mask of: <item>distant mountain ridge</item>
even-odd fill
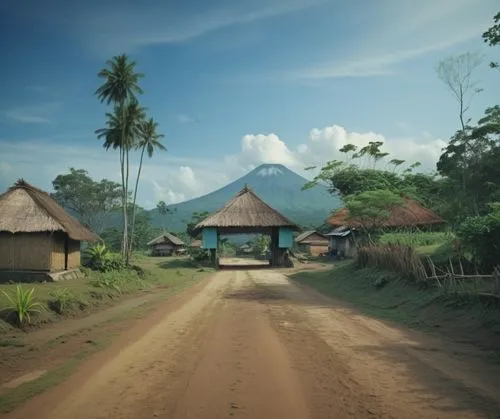
[[[206,211],[211,212],[216,211],[232,198],[246,185],[250,188],[262,199],[272,207],[302,227],[308,227],[322,224],[333,210],[342,206],[339,197],[329,193],[325,186],[320,185],[304,191],[301,189],[308,180],[280,164],[262,164],[247,174],[223,187],[205,195],[180,203],[168,206],[172,213],[165,216],[161,215],[156,208],[149,211],[153,227],[165,227],[169,230],[175,232],[184,231],[194,212]]]

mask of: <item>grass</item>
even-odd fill
[[[407,245],[415,247],[436,245],[453,240],[454,237],[452,233],[448,232],[410,232],[406,233],[400,232],[398,233],[385,233],[379,238],[379,242],[383,244],[396,244]]]
[[[32,302],[47,308],[43,313],[32,313],[32,322],[36,325],[43,323],[57,320],[63,316],[80,316],[101,306],[110,304],[123,296],[158,287],[170,287],[179,290],[188,286],[213,270],[208,268],[200,269],[197,265],[193,265],[187,258],[156,258],[142,256],[134,259],[133,263],[137,264],[144,272],[138,272],[133,270],[115,271],[104,273],[84,270],[87,276],[83,279],[70,280],[58,282],[26,284],[22,287],[29,290],[34,289],[32,296]],[[15,295],[18,284],[0,284],[0,311],[5,315],[1,316],[6,318],[12,304],[4,294]],[[0,334],[7,332],[11,327],[4,321],[0,320]]]
[[[338,263],[332,270],[318,272],[301,272],[291,276],[293,280],[311,287],[324,294],[344,301],[353,305],[361,312],[367,315],[405,325],[414,328],[429,331],[437,331],[459,341],[467,341],[494,352],[497,359],[500,345],[500,310],[495,302],[482,300],[471,296],[446,295],[437,290],[421,288],[412,283],[402,280],[397,274],[368,269],[355,269],[354,264],[350,261]]]

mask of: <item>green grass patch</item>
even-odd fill
[[[449,232],[396,232],[394,233],[384,233],[379,239],[380,244],[393,244],[408,245],[414,247],[437,245],[454,240],[454,235]]]
[[[419,287],[413,283],[402,280],[397,274],[368,269],[356,269],[352,262],[338,263],[331,271],[300,272],[291,276],[291,279],[315,289],[324,294],[350,303],[364,314],[426,331],[437,331],[457,340],[470,342],[497,353],[500,346],[500,309],[496,302],[472,296],[461,296],[445,294],[436,289]]]
[[[187,258],[157,258],[142,256],[134,258],[135,269],[104,272],[99,272],[83,269],[86,278],[54,282],[25,284],[21,286],[33,291],[32,296],[32,303],[39,303],[48,309],[41,314],[35,313],[31,315],[33,324],[57,320],[63,316],[77,316],[84,312],[91,311],[101,306],[110,304],[110,300],[115,300],[134,293],[159,287],[164,288],[172,288],[172,291],[182,290],[215,270],[208,268],[201,269]],[[3,294],[15,295],[17,291],[17,284],[0,284],[0,309],[3,320],[0,320],[0,334],[11,330],[5,320],[10,320],[9,312],[12,302]]]

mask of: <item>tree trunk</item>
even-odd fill
[[[125,151],[126,159],[126,169],[125,190],[126,195],[125,204],[125,210],[127,218],[126,217],[127,224],[126,229],[127,239],[125,243],[125,263],[127,267],[129,264],[129,260],[128,245],[130,238],[128,234],[128,194],[129,188],[128,190],[129,170],[129,149],[128,144]]]
[[[145,149],[146,145],[142,149],[141,153],[140,162],[136,179],[133,199],[132,216],[131,228],[129,240],[129,259],[131,255],[133,250],[134,232],[135,228],[136,208],[136,201],[138,186],[139,181],[142,167],[143,159]]]
[[[125,167],[124,150],[122,146],[120,148],[120,167],[121,171],[122,191],[122,199],[123,221],[123,225],[122,248],[122,258],[125,259],[126,252],[127,236],[127,214],[126,201],[125,178]]]

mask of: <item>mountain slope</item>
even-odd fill
[[[155,209],[150,211],[151,220],[155,227],[162,227],[163,225],[171,231],[184,231],[186,222],[190,221],[194,212],[208,211],[213,212],[222,206],[247,184],[254,192],[271,206],[293,221],[302,226],[320,225],[328,216],[332,210],[340,207],[341,203],[339,198],[330,194],[322,185],[305,191],[301,189],[307,180],[284,166],[276,164],[263,164],[239,179],[211,193],[191,200],[168,206],[174,213],[163,216]]]

